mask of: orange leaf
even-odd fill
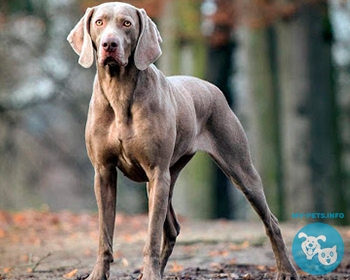
[[[222,265],[222,264],[214,262],[210,264],[210,268],[216,270],[221,270],[223,268]]]
[[[228,251],[224,250],[214,250],[210,252],[209,251],[209,255],[212,257],[221,256],[226,256],[230,253]]]
[[[129,263],[127,259],[126,258],[122,258],[122,262],[121,260],[123,267],[128,267],[129,265]]]
[[[20,256],[21,261],[24,262],[28,262],[30,258],[31,257],[27,254],[24,254]]]
[[[64,278],[69,279],[74,277],[78,271],[78,269],[75,269],[71,271],[63,276]]]
[[[5,273],[9,273],[12,269],[11,267],[7,267],[3,269],[4,274]]]
[[[265,271],[267,269],[265,265],[258,265],[257,268],[259,271]]]
[[[25,213],[17,213],[13,215],[13,220],[15,224],[19,226],[24,224],[27,220],[27,216],[26,218]]]
[[[244,241],[243,243],[239,244],[233,244],[229,246],[230,250],[237,251],[243,250],[249,247],[250,245],[249,241]]]
[[[181,271],[185,268],[181,265],[177,264],[177,263],[176,261],[172,263],[172,267],[170,269],[171,272],[176,273]]]

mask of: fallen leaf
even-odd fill
[[[262,265],[258,265],[257,268],[259,271],[265,271],[267,269],[266,266]]]
[[[127,259],[126,258],[122,258],[122,262],[121,260],[123,267],[128,267],[129,265],[129,263]]]
[[[300,276],[305,276],[309,274],[303,271],[298,271],[298,272]]]
[[[172,265],[170,269],[170,272],[176,273],[180,272],[185,268],[181,265],[180,265],[175,261],[170,265]]]
[[[9,273],[12,269],[11,267],[7,267],[3,269],[4,274],[5,273]]]
[[[230,253],[226,250],[214,250],[210,252],[209,251],[209,255],[212,257],[221,256],[226,256]]]
[[[222,269],[222,267],[223,269],[222,264],[214,262],[209,265],[211,269],[217,270],[218,271]]]
[[[20,256],[21,261],[24,262],[29,262],[30,256],[28,254],[24,254]]]
[[[74,277],[78,271],[78,269],[75,269],[73,270],[68,273],[62,276],[65,277],[63,278],[69,279]]]
[[[113,256],[115,260],[116,259],[119,259],[123,257],[123,255],[122,251],[118,250],[119,251],[114,252]]]
[[[249,241],[244,241],[243,243],[239,244],[233,244],[229,246],[229,249],[233,251],[238,251],[248,248],[250,245]]]

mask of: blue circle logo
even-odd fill
[[[344,243],[339,233],[332,226],[322,223],[313,223],[305,226],[297,233],[293,241],[292,248],[292,253],[295,261],[302,270],[313,275],[323,275],[331,272],[339,265],[343,257],[344,251]]]

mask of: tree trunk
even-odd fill
[[[282,98],[284,155],[285,163],[285,177],[288,202],[286,210],[288,214],[295,212],[339,212],[344,199],[344,194],[341,184],[336,183],[340,171],[336,152],[338,134],[335,117],[335,96],[332,82],[331,45],[331,34],[326,23],[328,22],[326,3],[320,3],[321,7],[310,4],[299,7],[298,13],[291,20],[279,23],[278,28],[280,90]],[[331,198],[335,199],[333,204]]]
[[[289,214],[293,212],[308,212],[312,211],[312,203],[310,203],[312,196],[311,171],[308,160],[310,155],[310,122],[306,111],[310,82],[308,70],[308,40],[306,31],[307,27],[304,17],[300,16],[291,22],[282,23],[277,26],[278,40],[278,63],[280,91],[281,96],[283,156],[285,164],[284,175],[288,203],[285,211]]]
[[[265,193],[271,209],[279,218],[282,218],[281,201],[279,194],[279,159],[278,131],[276,123],[278,119],[276,108],[276,97],[274,75],[273,77],[272,66],[271,37],[267,28],[262,27],[256,28],[247,28],[244,37],[244,47],[246,48],[247,64],[247,73],[249,81],[249,91],[252,107],[249,112],[250,128],[251,133],[250,138],[253,148],[253,158],[256,158],[256,165],[265,186]]]

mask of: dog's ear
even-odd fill
[[[308,238],[308,237],[304,232],[300,232],[298,235],[298,238]]]
[[[144,9],[138,9],[137,11],[139,16],[140,22],[140,33],[135,51],[134,59],[136,67],[140,70],[145,70],[147,67],[158,59],[162,53],[160,46],[160,44],[162,41],[160,34],[154,22],[149,18]]]
[[[324,243],[326,240],[326,236],[322,235],[319,236],[315,239],[320,240],[322,240]]]
[[[68,36],[67,39],[71,45],[73,49],[79,56],[79,64],[85,68],[89,68],[93,63],[94,56],[93,49],[92,41],[90,35],[90,23],[94,8],[88,8],[84,15],[72,30]]]

